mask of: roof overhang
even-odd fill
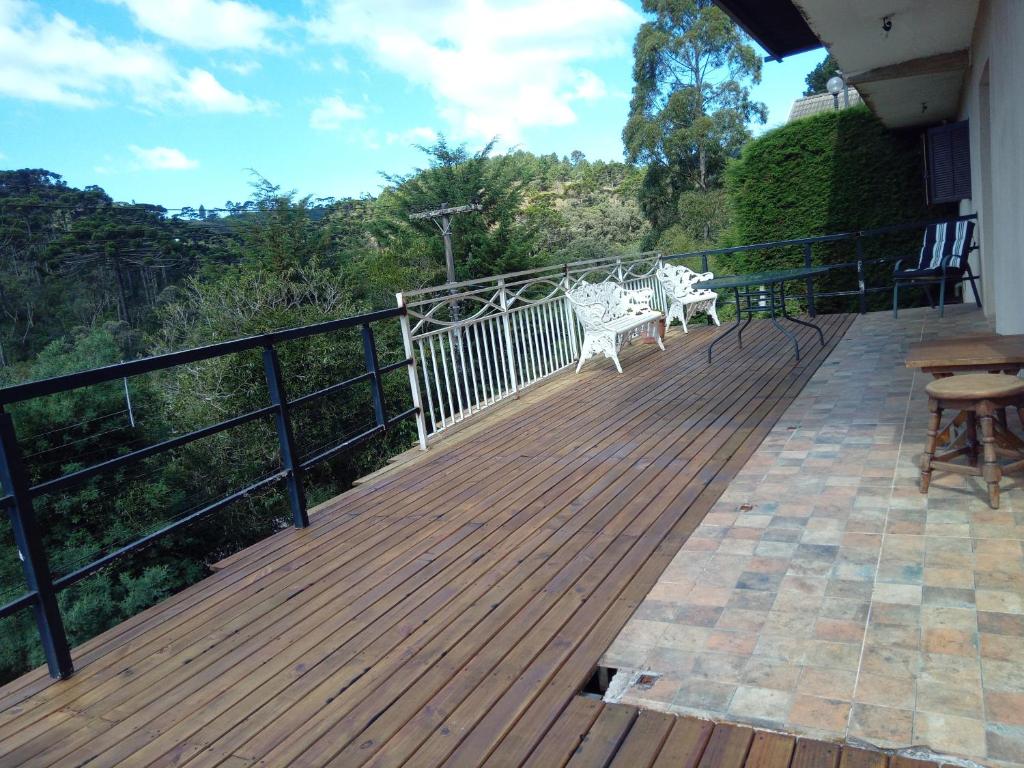
[[[821,43],[798,9],[791,0],[715,0],[716,5],[732,18],[741,27],[769,54],[769,58],[779,60],[785,57],[821,47]]]
[[[795,54],[801,41],[812,35],[827,47],[852,85],[856,86],[865,101],[888,127],[897,128],[933,124],[957,118],[964,75],[970,64],[970,47],[980,0],[798,0],[795,4],[786,0],[716,0],[716,2],[773,56]],[[792,25],[789,39],[779,27],[784,24]]]
[[[969,52],[978,9],[978,0],[859,0],[799,0],[806,20],[830,50],[850,83],[855,84],[867,103],[887,126],[894,128],[932,124],[955,118],[958,112],[963,79],[970,62]]]

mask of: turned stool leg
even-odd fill
[[[988,486],[990,506],[994,509],[999,509],[1000,493],[999,487],[1002,471],[997,459],[995,443],[994,416],[994,409],[991,403],[984,400],[978,407],[978,415],[981,425],[983,456],[984,462],[982,474]]]
[[[921,469],[920,492],[924,494],[928,492],[932,470],[931,463],[936,450],[937,440],[941,419],[942,409],[936,399],[930,397],[929,402],[930,415],[925,449],[921,461]]]
[[[978,465],[979,453],[979,449],[976,414],[972,411],[966,411],[966,432],[965,434],[968,462],[970,466],[975,467]]]

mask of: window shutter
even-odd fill
[[[970,148],[968,122],[963,121],[955,123],[929,128],[927,146],[928,172],[928,189],[930,202],[935,203],[955,202],[971,196]]]

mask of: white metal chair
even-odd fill
[[[663,288],[669,304],[666,320],[666,330],[674,318],[681,322],[684,332],[688,332],[687,323],[697,312],[706,312],[716,325],[720,325],[716,309],[717,293],[710,290],[694,288],[694,283],[703,280],[708,280],[714,277],[713,272],[697,273],[687,267],[662,263],[657,270],[657,276]]]
[[[660,322],[665,316],[650,306],[652,294],[651,289],[627,290],[612,281],[594,284],[584,282],[568,292],[567,297],[584,331],[584,337],[576,372],[578,373],[586,360],[600,353],[612,360],[618,372],[623,373],[617,354],[622,345],[642,335],[654,339],[661,350],[665,349],[661,338]]]

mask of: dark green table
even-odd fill
[[[720,277],[695,283],[694,288],[718,291],[731,289],[734,293],[737,312],[736,323],[731,325],[714,339],[708,349],[708,358],[710,364],[714,345],[734,330],[738,330],[739,345],[742,349],[742,333],[755,314],[769,312],[772,323],[791,340],[795,351],[796,361],[800,361],[800,349],[796,336],[779,322],[779,316],[794,323],[814,328],[818,334],[823,347],[825,343],[823,333],[816,324],[795,318],[788,314],[785,303],[785,282],[790,281],[808,279],[828,271],[829,267],[805,267]],[[741,305],[741,299],[745,299],[745,305]]]

